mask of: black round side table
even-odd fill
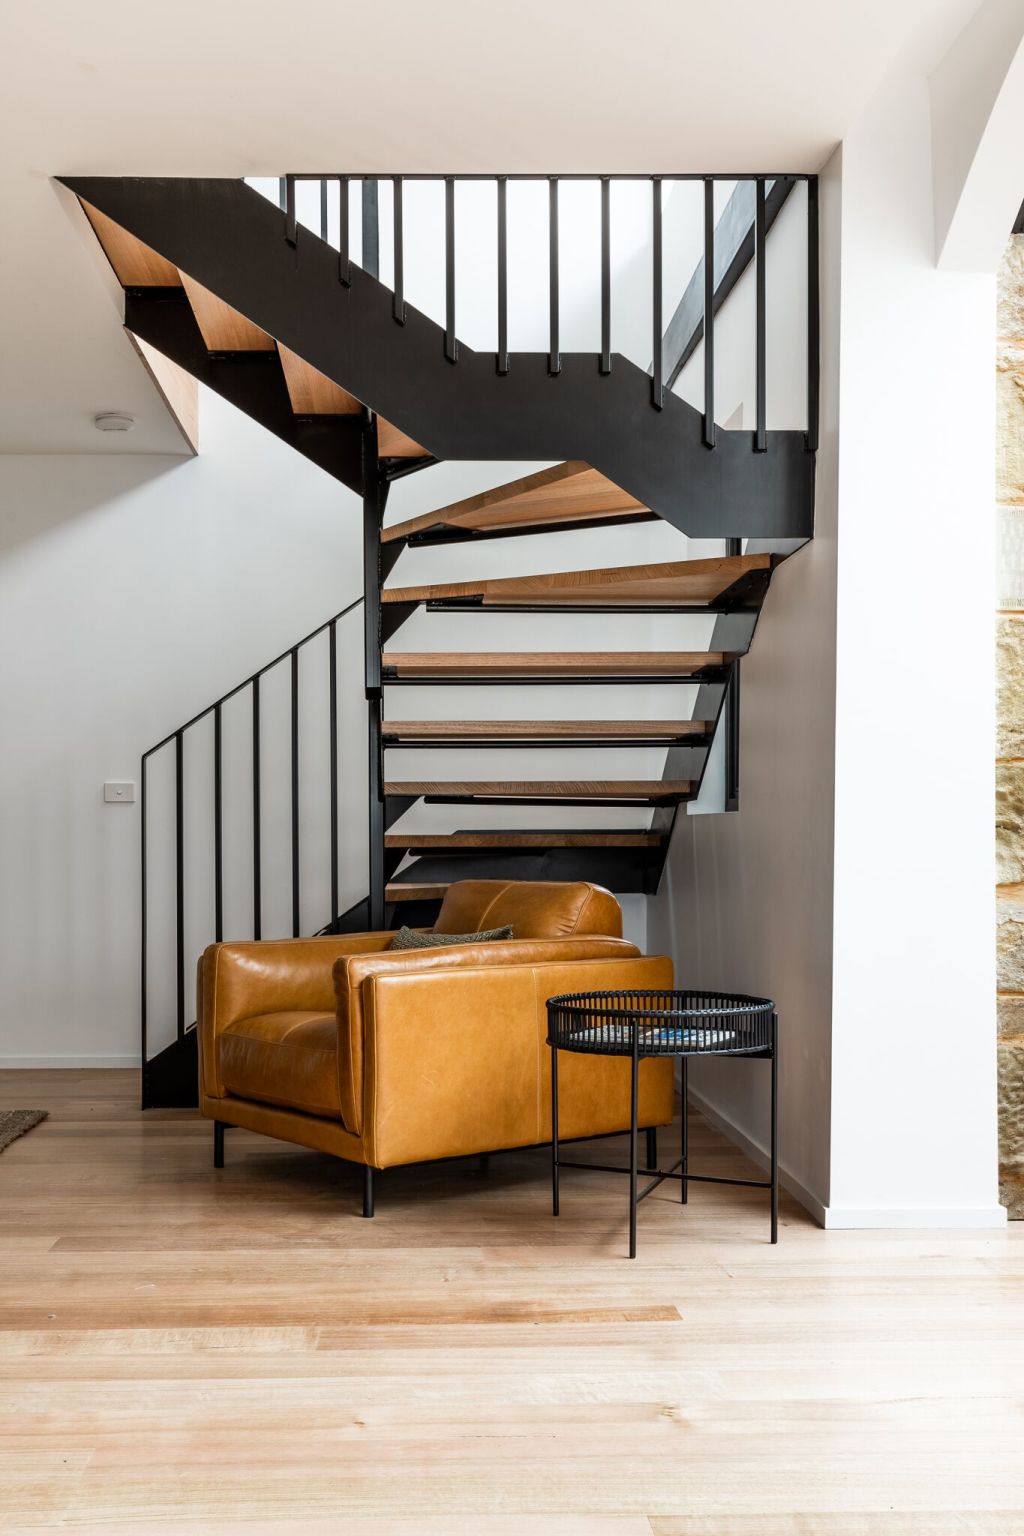
[[[770,1189],[771,1243],[778,1241],[778,1020],[772,1000],[731,993],[688,990],[667,992],[646,990],[565,994],[548,1000],[548,1044],[551,1049],[552,1176],[553,1215],[559,1215],[559,1176],[563,1167],[630,1174],[630,1259],[636,1256],[637,1211],[638,1203],[668,1178],[681,1183],[681,1203],[687,1203],[689,1181],[739,1185]],[[689,1169],[686,1106],[688,1063],[691,1057],[724,1056],[766,1059],[771,1061],[771,1171],[769,1180],[735,1179],[695,1173]],[[627,1057],[631,1058],[631,1096],[630,1163],[628,1168],[563,1160],[559,1154],[558,1107],[558,1051]],[[667,1169],[638,1167],[638,1076],[640,1060],[679,1056],[682,1064],[682,1155]],[[639,1173],[653,1176],[643,1190],[638,1189]]]

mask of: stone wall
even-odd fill
[[[999,1138],[1001,1198],[1011,1218],[1024,1219],[1024,236],[1012,236],[1003,259],[998,289],[997,389],[998,400],[997,489],[999,528],[997,643],[998,688],[996,766],[997,936],[997,995],[999,1046]]]

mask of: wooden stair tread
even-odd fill
[[[400,677],[431,676],[495,676],[540,675],[570,677],[578,675],[629,676],[690,673],[703,668],[721,666],[730,658],[726,652],[626,652],[573,653],[560,652],[418,653],[384,652],[382,664]]]
[[[567,781],[388,781],[384,786],[386,795],[398,797],[443,796],[471,796],[529,798],[628,798],[671,797],[690,794],[694,785],[688,780],[599,780]]]
[[[638,736],[649,738],[662,737],[673,740],[685,736],[705,736],[711,723],[701,720],[445,720],[441,721],[393,721],[382,723],[382,734],[400,741],[409,738],[416,740],[494,738],[516,740],[563,738],[604,738],[629,740]]]
[[[664,837],[658,833],[621,831],[609,832],[593,831],[565,832],[511,831],[464,832],[433,834],[407,834],[389,833],[385,835],[385,847],[409,850],[459,848],[550,848],[657,847],[663,845]]]
[[[549,523],[583,522],[621,516],[649,516],[647,507],[583,461],[569,461],[383,529],[382,542],[397,541],[440,526],[468,531],[539,527]]]
[[[278,342],[278,351],[293,412],[298,415],[345,415],[358,414],[363,407],[357,399],[288,348]]]
[[[712,603],[744,576],[771,569],[770,553],[657,563],[602,569],[497,578],[386,589],[382,594],[383,603],[406,603],[441,599],[480,598],[482,603],[525,604],[542,601],[571,605],[597,603]]]
[[[260,352],[273,351],[275,344],[272,337],[190,276],[182,272],[181,280],[207,350],[214,352]]]
[[[390,903],[420,901],[443,899],[451,882],[406,882],[396,881],[385,886],[385,900]]]

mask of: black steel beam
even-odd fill
[[[128,289],[125,293],[125,326],[132,332],[317,465],[357,493],[362,493],[360,449],[361,423],[357,416],[297,417],[294,413],[276,352],[216,354],[208,351],[183,289]]]
[[[385,417],[407,428],[438,458],[584,459],[681,530],[695,537],[809,537],[813,530],[814,463],[802,432],[768,432],[766,453],[753,455],[747,434],[723,433],[713,453],[702,446],[702,414],[675,395],[666,394],[663,412],[651,410],[649,374],[617,355],[611,374],[601,376],[592,353],[562,353],[560,373],[550,375],[548,353],[517,353],[507,376],[495,372],[493,356],[460,345],[458,365],[444,364],[444,329],[410,306],[405,327],[393,325],[391,291],[354,266],[350,288],[338,282],[337,253],[315,237],[291,245],[284,239],[281,212],[240,180],[70,177],[64,183]]]

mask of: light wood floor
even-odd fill
[[[188,1112],[137,1113],[129,1072],[0,1073],[0,1106],[50,1108],[51,1119],[0,1155],[0,1521],[3,1531],[77,1529],[257,1536],[725,1536],[864,1536],[1024,1532],[1024,1223],[1005,1233],[824,1233],[785,1199],[779,1247],[769,1247],[763,1194],[698,1185],[686,1210],[660,1190],[641,1207],[639,1260],[625,1259],[625,1182],[610,1175],[566,1174],[560,1222],[549,1217],[546,1155],[535,1153],[381,1176],[376,1220],[360,1219],[356,1170],[241,1131],[228,1132],[226,1170],[212,1171],[210,1127]],[[694,1117],[693,1145],[713,1171],[751,1171],[715,1133]]]

